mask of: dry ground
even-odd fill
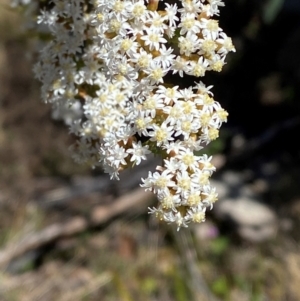
[[[220,300],[236,301],[257,301],[261,300],[280,301],[300,301],[300,267],[299,242],[281,230],[276,239],[256,246],[246,242],[233,243],[229,237],[220,235],[214,238],[208,238],[209,227],[218,227],[212,221],[208,221],[208,228],[200,228],[195,232],[186,231],[174,236],[169,228],[155,224],[145,215],[130,216],[125,214],[108,222],[103,226],[94,228],[73,237],[66,237],[25,255],[8,266],[0,272],[0,301],[62,301],[105,300],[181,301],[188,300],[203,301],[210,290]],[[69,156],[68,147],[71,141],[64,126],[60,123],[51,121],[49,107],[39,101],[38,83],[33,80],[31,72],[31,62],[28,55],[29,44],[24,34],[19,29],[19,17],[14,13],[1,7],[0,12],[0,182],[0,247],[4,249],[25,236],[56,222],[67,220],[76,214],[85,214],[98,202],[114,201],[115,196],[108,191],[105,195],[95,192],[75,198],[65,206],[45,206],[39,202],[45,194],[58,189],[68,187],[77,175],[92,178],[94,174],[88,168],[76,165]],[[300,217],[300,206],[295,205],[292,209],[295,219]],[[289,229],[289,219],[285,228]]]

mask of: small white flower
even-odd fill
[[[182,166],[184,169],[185,170],[189,169],[194,171],[199,168],[199,161],[200,157],[194,155],[193,151],[192,151],[188,149],[184,149],[179,151],[177,156],[176,157],[181,163],[182,161]]]
[[[126,153],[126,149],[125,148],[120,146],[117,144],[115,147],[110,150],[110,153],[108,157],[106,158],[111,162],[113,162],[113,165],[117,168],[119,168],[120,165],[127,165],[125,159],[128,155],[128,153]]]
[[[180,196],[171,194],[170,191],[164,191],[166,192],[159,193],[158,196],[158,200],[160,204],[160,207],[164,210],[171,210],[174,212],[176,212],[176,206],[180,204]]]
[[[180,97],[180,93],[178,91],[179,86],[175,86],[171,88],[167,88],[164,86],[161,85],[157,88],[159,89],[155,92],[160,96],[158,97],[162,98],[165,104],[169,105],[171,101],[175,103],[176,103],[179,97]]]
[[[180,29],[181,27],[180,34],[183,35],[187,33],[190,34],[196,34],[200,32],[200,23],[197,19],[197,16],[193,13],[187,13],[182,17],[181,22],[178,26]]]
[[[132,144],[132,148],[129,148],[127,151],[131,156],[130,162],[134,162],[135,165],[139,165],[141,162],[141,160],[146,160],[146,156],[151,153],[148,149],[149,147],[148,145],[144,146],[142,145],[141,141],[138,141],[138,143],[134,142]]]
[[[165,3],[165,8],[167,19],[168,17],[169,25],[170,27],[174,27],[176,26],[176,22],[180,20],[179,19],[177,16],[177,5],[176,3],[172,5]]]
[[[175,56],[175,55],[172,54],[173,50],[171,47],[167,49],[165,45],[163,44],[162,44],[159,51],[161,53],[153,59],[165,70],[169,70],[169,66],[170,67]]]
[[[191,221],[196,223],[200,223],[205,221],[205,214],[206,208],[201,206],[202,205],[199,205],[195,207],[191,207],[191,209],[189,209],[186,217],[185,217],[187,221]]]
[[[146,98],[142,104],[142,108],[145,113],[145,116],[150,116],[152,119],[155,118],[157,109],[158,110],[163,109],[164,106],[163,99],[161,98],[156,94],[152,95],[150,95]]]
[[[174,130],[173,126],[168,126],[165,122],[160,125],[155,124],[153,125],[152,126],[152,130],[153,131],[149,132],[150,141],[152,141],[156,142],[157,146],[161,146],[161,145],[173,140],[175,139],[172,136],[174,132]]]
[[[190,56],[190,55],[200,49],[200,40],[197,35],[193,34],[190,34],[185,37],[179,37],[178,41],[180,42],[178,44],[180,53],[186,56]]]
[[[175,174],[176,174],[177,171],[180,170],[181,166],[181,164],[177,158],[173,157],[169,158],[171,159],[164,159],[164,166],[170,173]]]
[[[161,173],[159,172],[154,172],[153,175],[150,171],[147,178],[141,180],[145,183],[140,185],[142,186],[140,187],[147,187],[145,188],[152,191],[155,193],[163,193],[168,192],[168,189],[175,186],[175,182],[172,180],[173,176],[168,170],[166,170]]]
[[[173,74],[174,74],[178,73],[180,77],[183,77],[184,75],[184,73],[186,73],[188,69],[188,61],[184,58],[180,57],[182,56],[177,56],[175,60],[173,62],[172,66]]]
[[[154,84],[163,83],[164,81],[163,79],[166,74],[169,70],[169,68],[162,68],[158,62],[153,60],[154,61],[151,61],[149,66],[148,68],[144,70],[147,75],[148,73],[148,78],[150,82],[150,84]]]
[[[159,50],[160,48],[160,44],[162,43],[166,43],[167,41],[162,35],[161,33],[150,28],[147,28],[146,30],[146,34],[141,37],[142,40],[144,40],[146,46],[149,46],[150,51],[153,50]]]
[[[169,155],[171,153],[178,154],[180,150],[184,151],[185,149],[185,148],[181,141],[178,141],[178,140],[174,142],[170,142],[164,145],[163,148],[163,150],[164,148]]]
[[[192,183],[191,178],[188,172],[184,170],[181,170],[176,173],[176,185],[174,188],[176,192],[176,194],[180,194],[181,198],[184,200],[186,200],[190,193],[190,191],[192,187]]]

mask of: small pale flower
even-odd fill
[[[134,162],[135,165],[139,165],[140,164],[142,160],[146,160],[147,159],[146,156],[152,152],[147,148],[149,148],[147,145],[145,146],[142,145],[140,141],[138,143],[134,142],[133,141],[132,148],[127,149],[127,153],[130,154],[131,158],[130,159],[131,162]]]

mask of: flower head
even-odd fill
[[[183,84],[172,80],[172,75],[202,77],[209,71],[220,72],[225,63],[226,55],[235,49],[230,38],[220,29],[217,18],[224,3],[220,0],[181,0],[174,4],[174,1],[142,0],[104,0],[90,1],[86,0],[66,1],[53,0],[49,6],[45,5],[36,21],[49,28],[52,38],[41,53],[40,60],[34,68],[36,76],[42,83],[42,96],[44,101],[52,104],[57,116],[63,119],[70,127],[70,132],[78,138],[72,148],[76,161],[89,163],[94,166],[101,164],[105,171],[113,178],[118,179],[119,172],[128,167],[138,165],[152,153],[159,154],[163,157],[163,163],[154,173],[149,172],[141,186],[157,195],[159,208],[149,210],[159,218],[169,223],[175,223],[178,228],[185,227],[192,222],[198,223],[204,221],[206,209],[212,206],[217,199],[217,193],[210,185],[209,179],[215,169],[207,156],[196,156],[196,152],[218,137],[220,127],[227,119],[227,112],[213,99],[212,86],[206,86],[200,81],[193,86],[183,88]]]

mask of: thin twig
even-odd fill
[[[81,216],[77,216],[64,223],[59,223],[51,225],[40,231],[23,238],[18,242],[10,246],[7,246],[4,250],[0,251],[0,267],[4,267],[14,259],[24,254],[29,251],[40,248],[63,237],[75,235],[84,231],[90,228],[98,226],[108,221],[114,217],[130,210],[133,214],[140,210],[145,210],[152,199],[150,193],[145,193],[144,189],[138,189],[117,199],[109,205],[98,206],[94,208],[87,218]]]
[[[202,301],[220,301],[213,294],[210,290],[198,266],[198,260],[194,245],[192,242],[191,232],[187,229],[183,229],[180,231],[176,231],[176,228],[172,227],[171,226],[172,230],[173,236],[175,240],[182,258],[184,261],[188,273],[189,281],[187,281],[192,292],[194,297],[195,301],[201,300]],[[190,237],[186,237],[188,232]]]

